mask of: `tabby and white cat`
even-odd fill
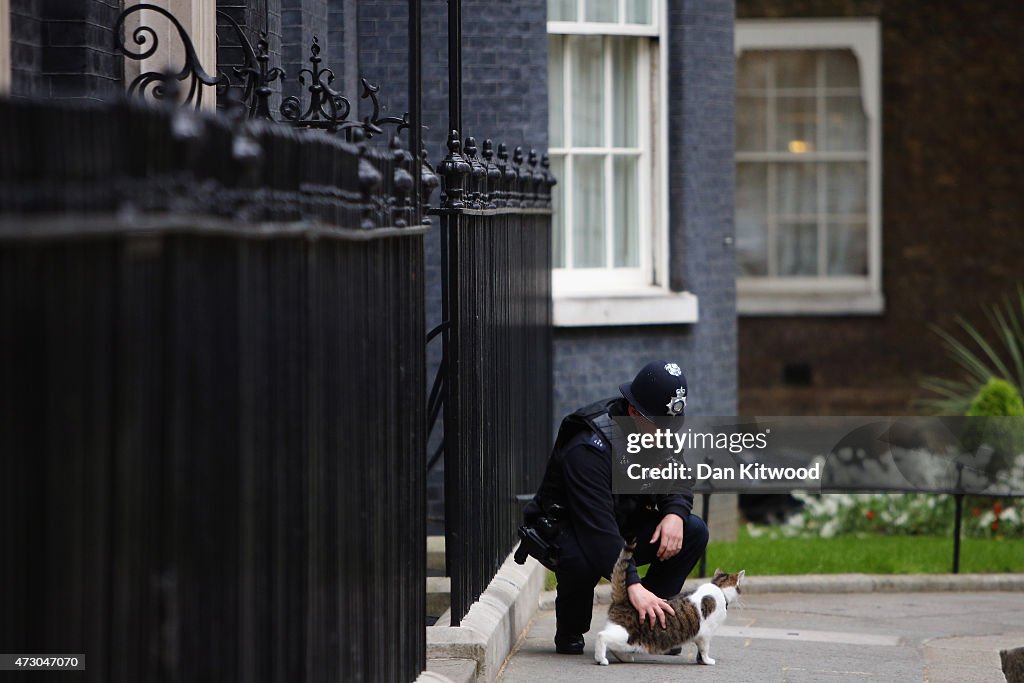
[[[658,624],[653,629],[647,624],[640,624],[638,614],[629,601],[625,583],[626,569],[633,555],[634,545],[626,545],[620,555],[611,575],[612,603],[609,609],[607,624],[598,636],[595,648],[595,661],[601,665],[608,665],[607,651],[611,650],[620,661],[632,653],[664,654],[693,640],[698,649],[698,662],[713,666],[716,661],[709,656],[709,644],[714,633],[725,619],[728,605],[736,600],[745,571],[729,574],[716,570],[711,582],[685,593],[681,593],[667,601],[674,611],[674,615],[666,613],[667,627],[663,629]]]

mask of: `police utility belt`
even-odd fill
[[[533,557],[548,569],[555,570],[558,564],[561,548],[556,542],[561,533],[562,528],[559,516],[565,509],[559,504],[552,504],[547,507],[544,515],[535,519],[531,524],[522,525],[518,529],[518,534],[521,542],[514,555],[515,562],[521,565],[525,564],[528,555]]]

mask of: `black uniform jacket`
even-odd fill
[[[614,495],[612,489],[613,448],[602,434],[592,429],[582,429],[552,454],[540,491],[524,511],[527,522],[540,515],[550,503],[557,502],[568,510],[562,513],[563,523],[570,524],[589,565],[609,577],[623,545],[624,538],[631,538],[644,519],[673,513],[685,520],[692,510],[693,492],[685,488],[667,494],[638,495]],[[612,416],[625,415],[625,399],[610,404],[608,412]],[[625,582],[629,585],[641,581],[632,563]],[[638,538],[637,543],[646,543],[648,538]]]

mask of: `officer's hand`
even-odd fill
[[[664,561],[678,554],[682,546],[684,525],[682,518],[676,514],[670,513],[664,516],[655,531],[650,541],[653,545],[660,537],[661,543],[657,555],[658,559]]]
[[[671,606],[664,600],[648,590],[641,583],[636,583],[627,588],[630,601],[639,614],[639,621],[641,625],[647,620],[653,630],[657,619],[663,629],[667,627],[666,612],[673,615],[675,614]]]

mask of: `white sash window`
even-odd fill
[[[883,310],[881,287],[879,31],[875,20],[795,21],[758,20],[737,22],[736,177],[736,233],[738,307],[741,313],[871,313]]]

